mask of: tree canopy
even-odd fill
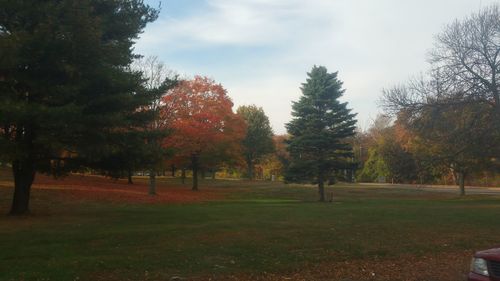
[[[435,46],[430,55],[430,71],[424,76],[414,79],[403,85],[384,91],[384,107],[398,116],[399,122],[415,135],[420,146],[419,154],[425,158],[426,165],[433,166],[443,165],[451,169],[457,176],[461,195],[465,194],[464,184],[465,176],[481,167],[499,165],[493,160],[500,155],[498,144],[500,140],[500,126],[497,121],[500,115],[498,76],[500,61],[500,25],[499,4],[494,4],[462,20],[458,20],[447,26],[436,38]]]
[[[246,135],[242,142],[243,153],[247,167],[247,175],[250,179],[254,179],[254,166],[264,156],[274,151],[273,132],[268,118],[263,109],[254,105],[242,106],[237,109],[237,114],[245,120],[247,127]]]
[[[244,121],[232,111],[233,104],[222,85],[216,83],[211,79],[197,75],[194,79],[182,81],[167,95],[163,99],[165,106],[161,115],[170,120],[173,134],[164,141],[165,146],[174,148],[177,154],[190,159],[193,172],[193,190],[198,190],[198,170],[200,166],[200,161],[204,155],[216,152],[222,152],[227,153],[233,151],[240,153],[239,149],[240,143],[244,136],[246,128]]]
[[[455,100],[481,102],[488,104],[500,112],[499,68],[500,64],[500,4],[496,3],[481,10],[461,20],[457,20],[447,26],[436,38],[435,45],[430,54],[430,60],[432,64],[433,75],[449,90],[444,94],[451,97]]]
[[[2,102],[0,106],[0,122],[2,137],[0,143],[1,156],[12,163],[15,182],[15,189],[11,214],[21,214],[27,212],[31,185],[36,171],[56,173],[56,168],[75,168],[82,165],[90,166],[97,165],[102,156],[112,152],[122,132],[135,127],[141,113],[135,110],[150,102],[142,89],[140,75],[129,70],[129,66],[135,56],[132,51],[134,41],[146,25],[157,18],[158,12],[139,0],[113,1],[81,0],[47,1],[12,1],[2,0],[0,15],[0,91]]]

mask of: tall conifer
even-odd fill
[[[0,0],[0,157],[3,162],[11,162],[15,184],[11,214],[22,214],[28,211],[31,186],[36,172],[57,174],[60,168],[69,169],[84,165],[92,166],[116,149],[116,145],[130,128],[138,127],[143,122],[138,122],[139,109],[149,104],[150,100],[142,89],[140,73],[130,71],[129,65],[136,56],[133,52],[134,42],[147,24],[157,18],[158,11],[138,0],[103,1],[97,0],[36,0],[14,1]]]
[[[355,132],[356,117],[347,106],[347,102],[341,103],[339,99],[345,91],[342,87],[342,83],[337,77],[337,72],[330,74],[324,66],[314,66],[308,76],[306,83],[302,84],[302,95],[299,101],[293,103],[292,112],[293,119],[286,125],[290,137],[288,149],[291,157],[291,162],[285,178],[289,182],[309,182],[318,184],[320,201],[325,201],[324,182],[333,180],[336,172],[352,168],[352,147],[347,141]]]

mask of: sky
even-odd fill
[[[367,129],[380,111],[379,102],[383,90],[402,83],[428,69],[427,54],[432,49],[435,36],[456,19],[461,19],[496,1],[479,0],[270,0],[145,0],[152,7],[161,7],[160,17],[148,26],[135,44],[135,52],[147,56],[157,56],[170,69],[185,77],[197,75],[207,76],[222,84],[235,104],[234,111],[239,106],[253,104],[263,108],[276,134],[286,134],[285,124],[291,120],[292,102],[298,100],[301,94],[300,87],[314,65],[326,66],[329,72],[336,72],[346,91],[341,99],[357,114],[358,128]]]

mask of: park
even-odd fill
[[[85,281],[273,280],[406,281],[500,280],[500,32],[500,6],[496,1],[458,0],[452,8],[440,0],[430,9],[424,4],[385,0],[378,3],[362,0],[359,5],[340,1],[275,1],[219,0],[168,2],[153,0],[0,0],[0,281],[80,280]]]
[[[136,178],[137,187],[129,188],[124,180],[117,182],[105,178],[74,175],[58,182],[45,176],[35,183],[32,202],[33,215],[21,219],[4,216],[0,218],[1,280],[462,280],[469,269],[470,258],[474,250],[491,246],[498,241],[493,233],[499,233],[500,227],[495,218],[500,216],[500,195],[471,195],[463,199],[454,192],[435,192],[416,189],[388,188],[342,184],[326,189],[336,194],[335,202],[318,205],[316,189],[312,186],[297,185],[287,186],[277,182],[258,182],[203,179],[204,188],[195,194],[177,178],[159,179],[158,196],[153,198],[147,194],[147,179]],[[0,209],[8,210],[10,185],[8,174],[2,173]]]

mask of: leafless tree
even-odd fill
[[[445,28],[443,32],[436,36],[434,47],[429,53],[429,61],[432,69],[426,74],[412,79],[404,85],[399,85],[384,91],[382,102],[384,108],[393,113],[398,112],[402,106],[408,110],[416,111],[426,106],[445,106],[451,104],[476,102],[488,104],[500,114],[500,76],[500,4],[494,4],[462,20],[457,20]]]
[[[154,118],[147,128],[145,128],[148,132],[148,136],[147,141],[151,151],[149,174],[150,183],[149,188],[149,195],[156,195],[156,180],[157,168],[163,159],[161,156],[163,150],[160,139],[159,139],[168,128],[168,119],[162,115],[165,105],[162,101],[162,97],[167,94],[170,89],[174,87],[178,80],[178,75],[174,72],[166,67],[164,63],[155,56],[148,56],[137,59],[132,65],[132,69],[141,73],[143,80],[143,84],[148,94],[153,95],[152,102],[147,109],[150,113],[154,114]]]
[[[435,45],[429,56],[433,74],[440,78],[441,83],[452,89],[458,88],[460,90],[448,91],[458,96],[461,100],[488,102],[500,113],[500,87],[499,83],[500,63],[500,21],[499,4],[494,4],[480,11],[461,21],[457,20],[446,27],[442,33],[436,36]]]

